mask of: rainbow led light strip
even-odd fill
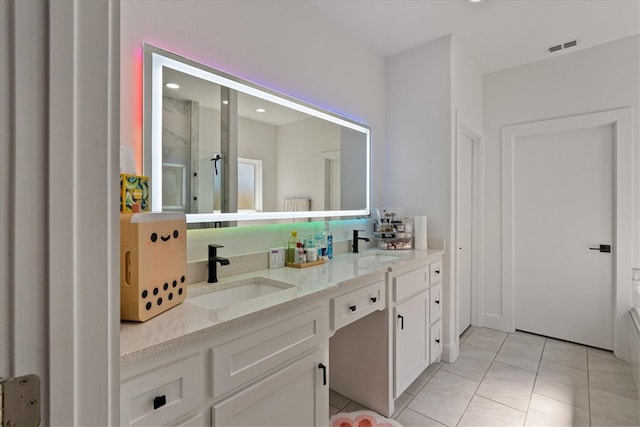
[[[188,223],[227,221],[302,218],[369,216],[370,212],[370,148],[371,144],[370,128],[306,103],[275,92],[203,64],[145,43],[144,48],[144,72],[145,90],[144,100],[145,116],[144,133],[149,132],[150,138],[145,137],[145,159],[151,159],[150,165],[144,164],[145,173],[151,177],[151,210],[155,212],[162,211],[162,180],[152,178],[161,176],[162,170],[162,113],[163,67],[171,68],[217,84],[267,100],[324,120],[355,130],[364,134],[366,138],[366,209],[354,210],[284,212],[253,212],[190,214],[185,215]]]

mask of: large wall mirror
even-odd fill
[[[183,211],[192,227],[218,225],[235,225],[238,221],[317,220],[367,216],[370,212],[370,129],[366,126],[220,71],[195,61],[145,43],[144,51],[144,174],[151,177],[151,211]]]

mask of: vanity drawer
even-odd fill
[[[120,388],[121,425],[163,425],[172,420],[182,416],[197,408],[203,403],[204,391],[202,358],[200,354],[194,354],[187,357],[168,364],[123,381]]]
[[[430,288],[430,313],[429,320],[430,318],[430,325],[442,317],[442,284],[438,283]]]
[[[318,306],[310,310],[303,312],[281,317],[275,322],[256,328],[232,340],[211,349],[212,383],[213,397],[217,398],[255,380],[296,357],[319,345],[326,334],[326,307]]]
[[[351,323],[377,310],[383,310],[386,308],[384,291],[385,283],[382,279],[367,286],[362,287],[333,298],[331,299],[332,314],[332,328],[334,331]]]
[[[430,362],[433,363],[440,361],[441,356],[442,352],[442,321],[438,320],[437,322],[433,324],[430,328],[430,339],[431,341],[430,346]]]
[[[442,260],[437,261],[430,264],[430,284],[432,285],[441,281],[442,277]]]
[[[400,275],[393,278],[393,298],[394,302],[399,302],[424,290],[428,286],[429,266],[424,266]]]

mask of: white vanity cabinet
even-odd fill
[[[328,383],[328,303],[321,302],[289,309],[201,339],[121,367],[121,425],[241,426],[273,425],[284,426],[325,426],[328,422],[327,416],[329,388]]]

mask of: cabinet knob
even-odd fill
[[[435,274],[440,274],[440,269],[435,269]]]
[[[166,395],[160,395],[162,396],[158,396],[153,399],[153,409],[155,410],[165,405],[166,405]]]
[[[377,297],[372,297],[370,298],[372,303],[375,303],[377,301]]]
[[[440,339],[438,338],[434,340],[436,341],[435,342],[439,344],[440,343]]]
[[[351,305],[353,306],[349,306],[349,309],[353,312],[355,312],[357,307],[355,306],[357,305]]]
[[[404,328],[404,317],[401,315],[397,315],[398,319],[400,319],[401,323],[401,330],[405,329]]]
[[[326,376],[327,371],[327,367],[323,363],[319,363],[318,368],[322,370],[323,372],[323,385],[327,386],[327,374]]]
[[[440,300],[438,299],[434,301],[436,304],[440,304]]]

